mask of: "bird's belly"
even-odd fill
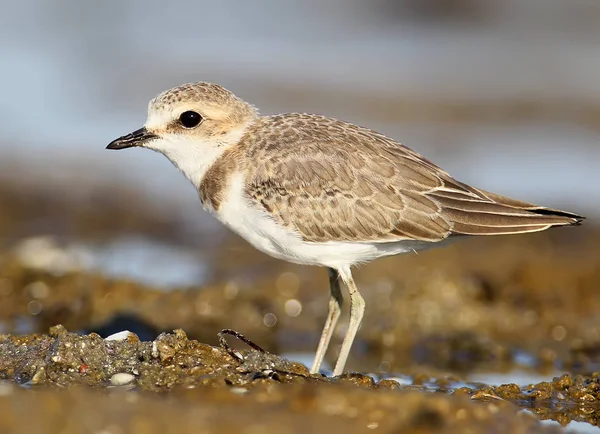
[[[345,265],[349,265],[373,259],[377,252],[376,248],[367,244],[337,242],[319,243],[314,243],[303,241],[299,234],[290,231],[279,224],[264,211],[255,209],[247,208],[242,212],[230,212],[226,207],[222,207],[218,213],[214,213],[215,217],[231,230],[239,235],[257,249],[273,257],[295,263],[306,265],[316,265],[327,266],[336,268]]]
[[[319,243],[303,241],[297,233],[290,232],[269,217],[253,215],[249,211],[242,220],[230,221],[221,220],[226,226],[246,240],[257,249],[273,257],[295,263],[306,265],[316,265],[330,267],[337,269],[367,262],[382,257],[416,251],[431,247],[434,243],[430,243],[410,241],[402,241],[386,243],[332,241]]]
[[[265,210],[252,205],[243,194],[243,175],[239,173],[232,177],[225,199],[217,210],[207,209],[227,227],[242,237],[257,249],[273,257],[295,263],[307,265],[316,265],[339,268],[373,260],[380,257],[421,250],[440,243],[434,243],[406,240],[382,243],[378,242],[359,242],[333,241],[317,243],[304,241],[298,233],[289,230],[281,225]]]
[[[257,249],[273,257],[295,263],[306,265],[317,265],[338,268],[370,261],[380,257],[416,251],[429,247],[432,243],[409,241],[401,241],[388,243],[331,241],[319,243],[303,241],[299,234],[288,230],[274,220],[266,211],[250,206],[246,200],[227,200],[221,206],[218,211],[210,210],[212,214],[228,228],[242,237]]]

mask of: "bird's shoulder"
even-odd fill
[[[346,169],[356,171],[355,175],[392,177],[396,176],[433,187],[441,185],[441,178],[452,179],[449,175],[433,163],[416,152],[391,138],[370,129],[337,119],[320,115],[300,113],[287,113],[261,117],[247,131],[240,142],[239,147],[254,170],[252,174],[257,176],[268,175],[271,170],[295,165],[302,172],[309,170],[313,176],[317,171],[325,177],[338,171]],[[313,182],[318,181],[321,177],[311,178]]]

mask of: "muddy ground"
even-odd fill
[[[573,421],[582,423],[568,428],[597,427],[600,396],[600,297],[596,294],[600,280],[600,231],[591,224],[533,235],[460,241],[443,249],[377,261],[358,269],[355,277],[367,303],[366,317],[346,368],[351,372],[338,378],[310,374],[300,360],[308,363],[325,319],[328,294],[325,270],[295,266],[260,255],[235,236],[218,235],[218,249],[202,250],[213,234],[190,238],[190,228],[130,192],[66,200],[29,187],[3,183],[0,196],[0,432],[63,433],[307,432],[488,432],[499,433],[560,432]],[[196,286],[163,288],[93,270],[64,267],[43,259],[51,252],[23,250],[23,243],[42,235],[52,240],[54,255],[80,239],[99,245],[130,234],[197,250],[211,272]],[[333,364],[344,330],[337,331],[326,361]],[[234,329],[255,344],[253,348],[235,336],[218,334],[224,329]],[[501,383],[481,381],[489,374],[500,375]]]

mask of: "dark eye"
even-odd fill
[[[193,128],[199,125],[202,120],[202,116],[196,112],[192,111],[186,111],[180,115],[179,120],[182,125],[186,128]]]

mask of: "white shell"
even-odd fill
[[[110,381],[113,386],[121,386],[126,385],[134,381],[135,380],[135,376],[129,373],[116,373],[118,374],[114,374],[111,378]]]
[[[105,338],[104,339],[104,340],[109,341],[122,341],[135,334],[127,330],[123,330],[123,331],[118,332],[111,335]]]

